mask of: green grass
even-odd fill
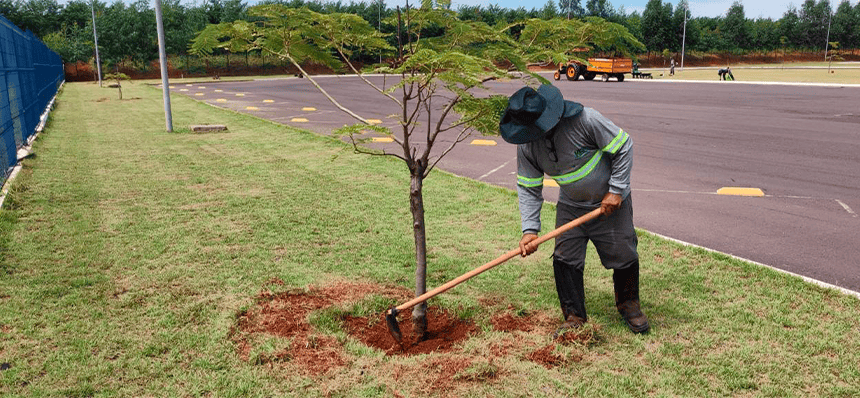
[[[174,133],[165,133],[160,91],[131,82],[118,102],[115,91],[90,84],[66,84],[48,128],[38,139],[0,214],[0,362],[12,365],[0,373],[0,396],[161,396],[393,396],[426,396],[428,386],[440,377],[431,364],[450,360],[447,354],[388,358],[337,331],[338,311],[368,313],[391,302],[375,295],[347,307],[314,312],[309,318],[320,334],[335,335],[345,346],[346,367],[316,378],[299,373],[289,361],[274,364],[264,361],[291,342],[276,338],[263,339],[244,361],[229,336],[240,312],[253,306],[255,297],[273,277],[282,279],[287,289],[347,280],[410,287],[414,257],[408,206],[408,174],[399,160],[353,154],[342,142],[199,103],[181,95],[173,98]],[[683,247],[640,231],[643,306],[653,325],[650,335],[633,335],[622,325],[613,305],[611,277],[590,250],[586,277],[587,303],[596,341],[586,346],[558,346],[555,352],[578,360],[552,370],[526,360],[528,353],[551,342],[547,332],[508,335],[488,330],[465,343],[454,359],[471,358],[449,388],[428,391],[438,396],[699,396],[848,397],[860,395],[860,300],[782,274],[699,249]],[[436,286],[511,249],[520,238],[516,193],[436,171],[425,183],[431,287]],[[549,257],[549,244],[535,255],[510,261],[434,299],[435,303],[474,317],[480,325],[498,311],[525,312],[559,318]],[[228,133],[193,135],[186,126],[207,123],[228,125]],[[555,208],[545,206],[544,223],[551,226]]]
[[[765,65],[731,65],[733,74],[738,81],[745,82],[753,81],[758,82],[818,83],[841,84],[860,84],[860,63],[833,63],[832,73],[828,73],[828,63],[820,62],[818,63],[804,63],[800,64],[788,63],[783,66],[779,64]],[[676,66],[675,76],[669,76],[667,67],[655,69],[643,69],[643,72],[651,72],[654,79],[689,80],[704,80],[719,81],[717,73],[718,67],[706,68],[686,68],[682,70]]]

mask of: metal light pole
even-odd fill
[[[95,0],[91,1],[91,8],[93,28],[94,40],[95,54],[97,69],[98,81],[100,88],[102,85],[102,78],[101,80],[102,75],[99,55],[98,48],[98,44],[96,28],[96,24],[94,8],[94,4]]]
[[[165,38],[162,15],[161,4],[161,0],[154,0],[155,6],[159,52],[161,75],[162,79],[163,97],[167,132],[173,132],[170,98],[168,77],[167,60],[165,46]]]
[[[825,44],[824,61],[825,62],[827,62],[827,55],[829,43],[829,35],[831,26],[832,16],[832,11],[829,11],[828,29],[827,36]]]
[[[689,4],[685,3],[684,18],[683,32],[682,41],[682,56],[681,60],[680,69],[683,70],[684,68],[685,45],[686,27],[688,9],[688,5]]]

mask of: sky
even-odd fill
[[[774,20],[780,19],[792,3],[798,9],[804,0],[741,0],[747,18],[770,18]],[[709,17],[724,16],[735,0],[688,0],[693,17]],[[454,9],[461,5],[483,5],[496,4],[502,7],[509,8],[525,7],[526,9],[541,8],[545,5],[547,0],[535,0],[527,2],[512,0],[496,0],[492,1],[480,0],[452,0],[452,5]],[[623,5],[627,13],[637,11],[641,14],[648,0],[609,0],[610,4],[617,10]],[[405,4],[405,0],[386,0],[386,6],[391,7]],[[843,0],[830,0],[834,10]],[[679,2],[676,0],[667,1],[673,4],[673,8]],[[856,5],[858,0],[850,0],[850,4]],[[418,0],[410,0],[410,3],[416,3]],[[349,0],[341,0],[348,4]],[[583,7],[586,2],[582,0]]]

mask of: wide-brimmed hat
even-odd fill
[[[578,103],[564,100],[559,89],[551,85],[542,85],[536,90],[530,87],[523,87],[511,96],[507,107],[500,120],[500,132],[502,137],[506,142],[514,144],[522,144],[542,138],[563,118],[574,116],[581,112],[583,107]]]

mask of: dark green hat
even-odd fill
[[[500,120],[500,132],[503,139],[508,143],[517,144],[527,143],[544,137],[563,118],[574,116],[580,113],[583,107],[578,103],[564,100],[559,89],[551,85],[542,85],[536,90],[530,87],[523,87],[510,97],[508,106]]]

